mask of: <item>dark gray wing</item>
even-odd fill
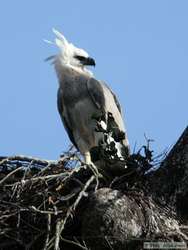
[[[111,90],[110,88],[110,90],[114,98],[116,104],[120,113],[122,112],[121,109],[121,107],[119,102],[116,96]]]
[[[103,109],[103,108],[105,104],[105,98],[103,92],[104,91],[102,87],[102,85],[106,85],[105,86],[111,93],[113,97],[117,107],[118,107],[119,112],[121,113],[121,107],[119,102],[116,96],[105,82],[102,81],[100,82],[93,78],[91,78],[87,81],[87,85],[88,91],[92,100],[98,109]]]
[[[66,117],[64,113],[62,100],[63,96],[62,98],[62,92],[61,88],[59,88],[57,94],[57,104],[58,110],[60,115],[65,128],[71,141],[78,150],[78,148],[74,138],[73,133],[70,126],[69,125],[67,119],[66,121]]]
[[[87,88],[90,96],[93,102],[96,106],[97,108],[102,110],[104,108],[105,104],[105,98],[103,93],[103,89],[100,83],[100,82],[93,78],[90,78],[87,82]]]
[[[103,83],[110,91],[113,97],[117,107],[118,107],[118,109],[121,115],[121,113],[122,113],[120,104],[116,96],[110,88],[106,83],[102,81],[102,85]]]

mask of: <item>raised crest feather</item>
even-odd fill
[[[53,28],[54,29],[52,29],[54,34],[57,36],[56,41],[56,45],[59,39],[65,47],[66,46],[69,44],[65,37],[64,38],[63,34],[60,33],[60,32]]]
[[[49,40],[45,39],[43,39],[44,42],[50,44],[55,45],[55,43]]]
[[[47,58],[47,61],[52,59],[52,62],[55,66],[58,76],[62,74],[63,70],[68,67],[73,69],[77,71],[78,72],[83,73],[86,75],[92,76],[93,75],[91,71],[89,71],[86,67],[76,56],[85,58],[86,62],[89,57],[88,53],[82,49],[75,46],[71,43],[69,43],[67,39],[64,36],[64,35],[57,30],[53,28],[52,30],[55,35],[55,38],[53,42],[47,41],[49,40],[45,40],[48,44],[52,44],[58,47],[60,51],[57,55]]]

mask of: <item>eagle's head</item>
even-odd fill
[[[58,31],[54,29],[53,30],[53,31],[56,36],[55,41],[55,45],[60,49],[60,53],[56,56],[55,57],[55,63],[57,62],[61,63],[62,66],[67,66],[72,68],[76,70],[82,71],[85,73],[92,74],[92,73],[84,67],[89,66],[95,66],[95,62],[93,58],[90,57],[86,51],[80,48],[78,48],[71,43],[69,43],[65,37]]]

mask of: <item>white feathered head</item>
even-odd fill
[[[88,53],[84,50],[80,48],[75,47],[72,43],[69,43],[65,37],[58,31],[54,29],[53,30],[53,31],[56,36],[54,44],[60,49],[60,53],[58,55],[50,57],[47,59],[51,59],[55,58],[55,62],[58,59],[61,63],[63,65],[72,67],[76,69],[76,68],[81,69],[86,71],[85,66],[95,66],[95,62],[93,58],[89,57]]]

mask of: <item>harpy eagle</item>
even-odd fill
[[[126,152],[129,152],[129,145],[122,117],[121,108],[119,103],[115,95],[109,87],[105,83],[94,78],[92,72],[87,69],[86,66],[95,66],[95,62],[93,58],[89,57],[88,53],[82,49],[75,47],[71,42],[70,44],[61,33],[54,29],[53,30],[56,36],[55,41],[55,45],[59,48],[60,52],[57,55],[50,57],[53,61],[59,82],[59,86],[57,98],[57,102],[58,110],[65,128],[71,141],[74,145],[81,153],[84,156],[86,164],[91,164],[91,149],[99,146],[99,143],[104,141],[105,132],[108,126],[109,114],[113,119],[114,128],[119,131],[121,135],[123,131],[124,137],[120,136],[119,141],[112,136],[107,138],[109,142],[114,141],[117,146],[117,151],[121,157],[122,148],[126,149]],[[99,123],[103,131],[98,131],[96,128]],[[96,114],[100,114],[98,119]]]

